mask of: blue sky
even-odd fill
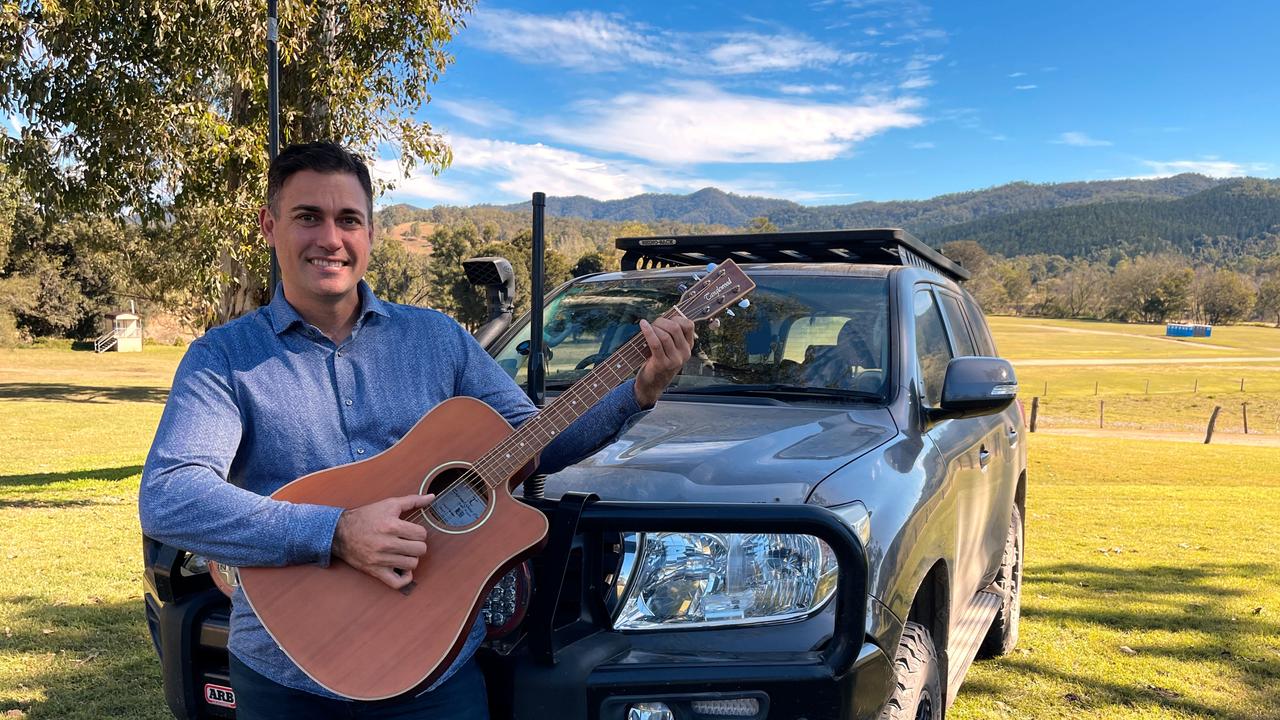
[[[706,186],[815,204],[923,198],[1017,181],[1048,182],[1170,175],[1188,171],[1218,176],[1280,176],[1280,62],[1273,35],[1280,24],[1280,2],[919,2],[912,0],[715,1],[658,3],[482,3],[450,47],[456,58],[418,116],[446,135],[455,152],[455,164],[438,177],[420,174],[403,181],[382,200],[422,205],[520,201],[535,191],[610,199],[646,192],[687,193]],[[396,163],[378,163],[385,178]]]

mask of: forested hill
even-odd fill
[[[1140,199],[1177,199],[1201,192],[1224,182],[1197,174],[1184,174],[1167,178],[1144,180],[1119,180],[1041,184],[1019,182],[986,189],[950,194],[919,201],[862,202],[844,205],[804,206],[789,201],[731,194],[709,187],[689,195],[645,194],[619,200],[600,201],[580,196],[547,198],[547,213],[552,216],[617,221],[705,223],[744,227],[755,217],[766,217],[781,230],[831,229],[855,227],[902,227],[916,233],[990,216],[1100,202]],[[528,214],[528,202],[499,207]]]
[[[1263,256],[1277,251],[1277,239],[1280,235],[1280,181],[1249,179],[1232,179],[1202,192],[1176,200],[1146,199],[1099,203],[1002,215],[921,232],[921,237],[935,247],[954,240],[975,240],[987,250],[1009,256],[1042,253],[1085,258],[1107,249],[1130,255],[1156,251],[1174,251],[1214,264],[1245,256]]]
[[[697,224],[714,224],[732,226],[746,225],[751,219],[804,208],[798,204],[790,201],[726,193],[715,188],[705,188],[689,195],[647,193],[619,200],[601,201],[583,196],[547,197],[547,214],[556,217],[574,217],[593,220],[651,222],[664,221]],[[529,213],[530,202],[499,206],[501,209]]]

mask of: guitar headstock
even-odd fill
[[[726,260],[718,265],[708,266],[705,276],[701,277],[694,285],[684,292],[677,307],[686,317],[695,322],[712,318],[743,298],[755,287],[755,283],[739,268],[733,260]]]

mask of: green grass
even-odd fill
[[[1070,320],[996,317],[990,319],[1000,352],[1015,364],[1023,400],[1029,408],[1032,397],[1041,397],[1039,422],[1042,427],[1098,428],[1100,399],[1105,403],[1104,427],[1115,430],[1204,432],[1214,406],[1222,406],[1215,433],[1243,433],[1243,404],[1248,404],[1250,434],[1280,436],[1280,329],[1260,326],[1216,327],[1212,338],[1180,339],[1163,338],[1164,325],[1138,325]],[[1232,362],[1231,358],[1252,358]]]
[[[1166,338],[1164,324],[1132,324],[1096,321],[1034,318],[988,317],[1001,355],[1016,360],[1047,358],[1099,359],[1280,356],[1280,329],[1255,325],[1214,327],[1210,338]]]
[[[1280,718],[1280,505],[1280,449],[1035,435],[1030,448],[1026,560],[1021,643],[1008,658],[975,663],[954,709],[958,718],[1224,718],[1255,719]]]
[[[141,600],[141,551],[136,499],[142,464],[182,349],[148,346],[142,354],[96,354],[60,348],[0,351],[0,446],[7,450],[0,458],[0,711],[22,709],[32,718],[168,718],[157,663],[143,619]]]
[[[1022,642],[1010,657],[975,664],[953,714],[964,720],[983,718],[1280,718],[1280,502],[1280,449],[1032,435]],[[141,606],[141,554],[135,502],[141,466],[181,349],[149,347],[139,355],[99,355],[56,348],[0,352],[0,475],[0,713],[19,708],[30,718],[169,718]],[[1069,332],[1056,340],[1053,357],[1088,357],[1089,349],[1070,343],[1113,342],[1109,336]],[[1252,328],[1240,342],[1240,356],[1261,355],[1270,328]],[[1092,382],[1050,395],[1046,403],[1092,402]],[[996,318],[1000,347],[1018,347],[1005,337],[1040,322]],[[1103,368],[1116,382],[1133,380],[1131,365]],[[1276,391],[1259,381],[1258,397]],[[1212,388],[1216,401],[1231,389]],[[1180,368],[1164,366],[1176,380]]]

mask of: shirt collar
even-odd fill
[[[278,336],[288,330],[296,324],[306,324],[305,320],[285,298],[282,283],[277,286],[273,298],[267,307],[267,313],[274,331]],[[386,317],[390,317],[385,303],[378,299],[369,286],[364,280],[360,280],[357,287],[361,303],[361,310],[357,325],[361,324],[371,313]]]

